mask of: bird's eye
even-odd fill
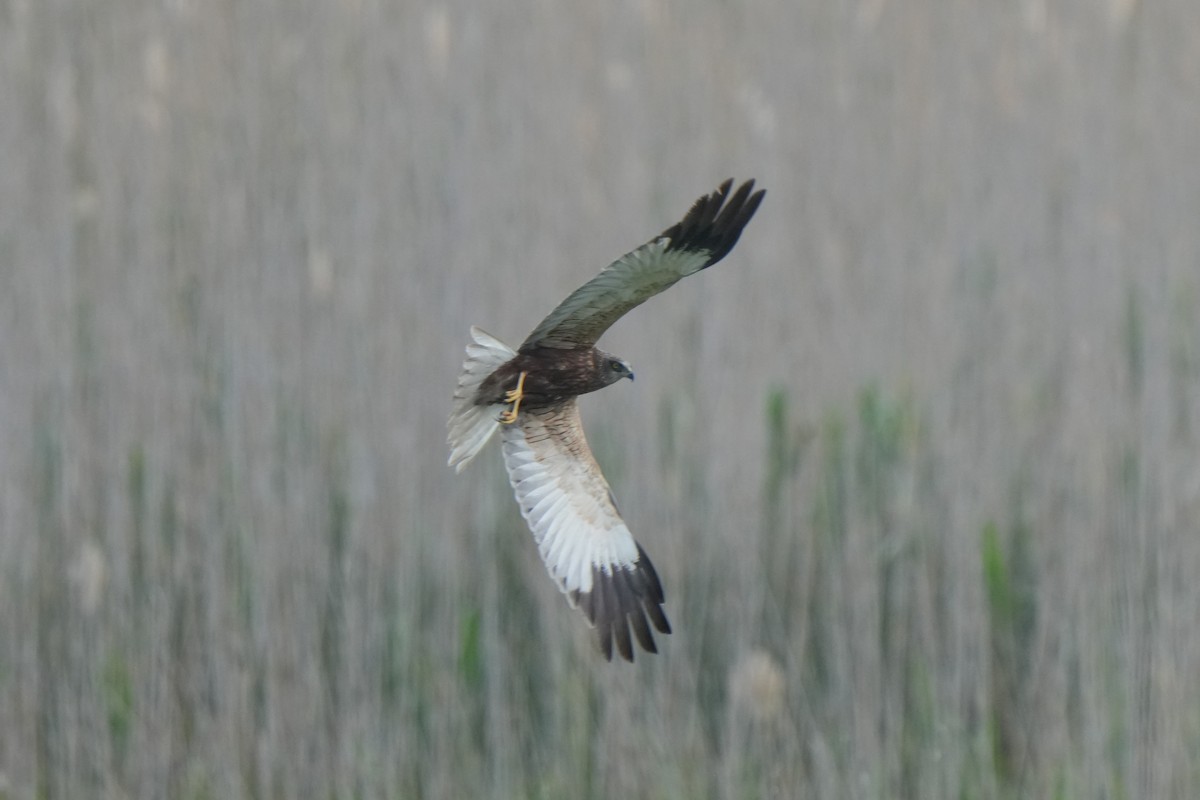
[[[622,371],[622,365],[618,362],[612,362],[611,367],[612,370],[618,372]]]

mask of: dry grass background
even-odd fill
[[[0,798],[714,797],[1193,798],[1200,792],[1200,135],[1200,11],[1192,0],[1081,2],[770,2],[466,3],[4,0],[0,19]],[[444,418],[470,323],[516,343],[570,288],[668,224],[725,176],[757,177],[770,194],[731,258],[626,318],[603,343],[632,361],[640,378],[585,401],[589,433],[630,523],[661,569],[676,633],[633,666],[599,662],[580,621],[545,577],[493,451],[457,479],[445,465]]]

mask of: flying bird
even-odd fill
[[[576,398],[635,375],[627,362],[594,346],[600,337],[622,315],[686,277],[718,262],[731,251],[766,193],[754,190],[754,180],[743,183],[730,197],[731,178],[714,192],[698,199],[680,222],[608,266],[561,302],[515,350],[473,325],[449,420],[450,465],[459,473],[500,429],[504,462],[522,514],[532,532],[545,566],[572,606],[580,608],[595,629],[600,650],[611,661],[614,641],[619,654],[628,661],[634,661],[631,633],[645,652],[658,652],[650,625],[665,635],[672,631],[663,608],[664,593],[656,570],[618,512],[614,497],[585,439]]]

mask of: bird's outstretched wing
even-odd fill
[[[594,345],[605,331],[620,317],[649,298],[667,289],[681,279],[716,263],[729,253],[765,195],[765,189],[753,193],[754,180],[746,181],[729,197],[733,181],[729,178],[714,192],[697,200],[681,221],[650,241],[614,262],[570,295],[536,327],[521,346],[520,350],[536,347],[572,348]]]
[[[584,438],[576,401],[572,399],[557,406],[521,413],[518,422],[503,428],[503,457],[520,509],[532,532],[547,569],[574,606],[578,606],[594,626],[602,653],[611,661],[614,640],[619,655],[632,662],[634,654],[630,632],[645,651],[658,652],[648,621],[661,633],[670,633],[670,625],[661,607],[664,597],[660,581],[650,560],[629,531],[616,508],[610,490]]]

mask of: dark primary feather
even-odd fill
[[[592,590],[588,592],[572,592],[571,597],[595,628],[599,648],[608,661],[612,658],[614,641],[619,655],[627,661],[634,661],[633,639],[650,654],[658,652],[647,618],[660,633],[671,634],[671,627],[661,606],[664,601],[664,594],[656,571],[640,544],[637,547],[638,560],[630,567],[614,564],[604,568],[593,566]]]
[[[722,205],[734,181],[728,178],[713,194],[698,199],[683,219],[663,232],[660,237],[672,240],[667,250],[708,251],[708,260],[702,269],[715,264],[730,252],[738,240],[745,226],[756,211],[765,194],[765,189],[751,194],[755,183],[752,179],[741,185],[726,205]]]
[[[730,252],[762,201],[765,190],[753,191],[754,180],[746,181],[730,198],[729,191],[733,182],[731,178],[721,184],[717,191],[698,199],[682,219],[658,236],[609,265],[595,277],[573,292],[539,324],[520,347],[522,352],[535,347],[572,348],[592,346],[614,322],[634,307],[671,286],[684,277],[714,264]]]

